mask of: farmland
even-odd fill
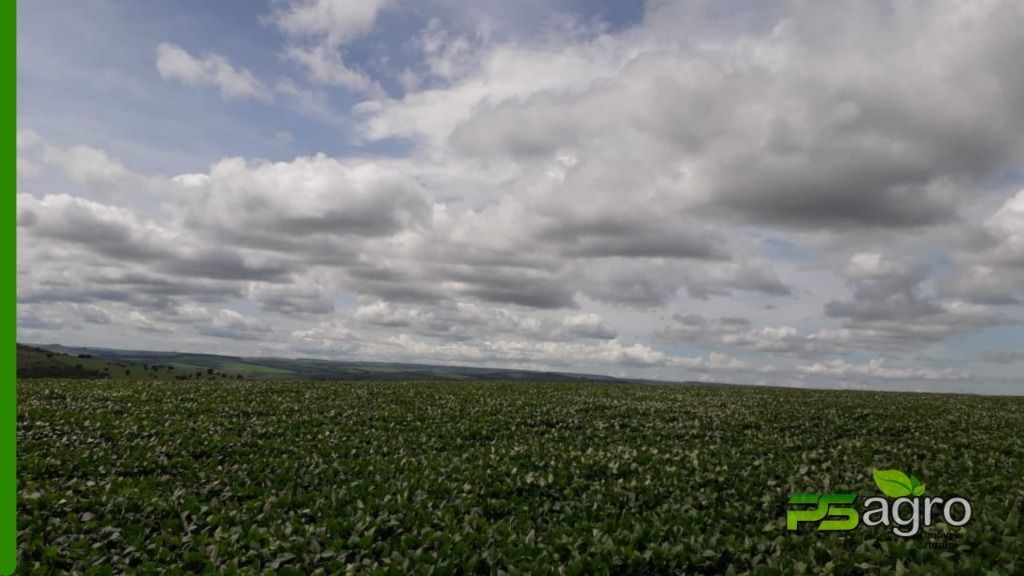
[[[859,573],[891,570],[919,574],[1024,572],[1024,398],[707,386],[508,382],[337,382],[36,379],[19,382],[19,570],[24,573],[169,573],[203,572],[300,574],[609,573]],[[966,496],[974,506],[974,519],[960,531],[934,526],[913,539],[901,539],[882,527],[861,526],[850,533],[785,530],[786,501],[790,493],[841,490],[876,496],[872,468],[913,470],[933,494]]]

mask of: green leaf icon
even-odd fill
[[[922,496],[925,490],[925,485],[919,481],[917,477],[911,474],[910,478],[912,491],[913,496]]]
[[[885,470],[873,469],[873,477],[875,482],[878,487],[886,496],[895,498],[912,495],[914,490],[913,484],[910,478],[905,474],[898,470]]]

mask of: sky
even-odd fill
[[[549,369],[642,378],[798,386],[1022,394],[1024,384],[1024,3],[1013,1],[595,1],[315,0],[138,2],[31,0],[18,5],[18,339],[23,342],[198,352]]]

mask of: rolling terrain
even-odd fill
[[[53,345],[19,345],[19,377],[77,377],[73,367],[81,363],[86,372],[80,376],[104,377],[151,378],[157,374],[173,379],[214,377],[283,380],[498,380],[590,381],[618,381],[612,377],[600,375],[526,370],[402,363],[343,361],[302,358],[237,357],[221,355],[131,350]]]

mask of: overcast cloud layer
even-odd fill
[[[502,2],[285,0],[236,6],[92,1],[77,3],[36,1],[19,3],[18,336],[22,342],[538,368],[677,380],[694,379],[787,385],[1024,393],[1024,33],[1024,4],[1014,1],[912,2],[647,2],[627,10],[618,2]]]

